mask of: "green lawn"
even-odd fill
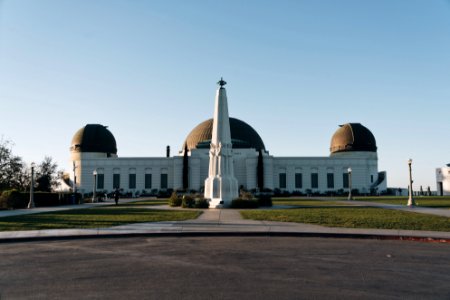
[[[407,212],[390,210],[377,208],[357,207],[336,207],[328,208],[320,207],[312,208],[300,208],[277,210],[253,210],[241,211],[242,216],[246,219],[274,221],[305,223],[333,227],[362,228],[394,229],[417,230],[444,231],[450,231],[450,218]]]
[[[313,206],[313,207],[320,206],[343,206],[347,205],[345,203],[341,203],[334,201],[325,201],[308,198],[274,198],[272,199],[273,205],[289,205],[306,207]]]
[[[179,221],[198,218],[202,211],[187,211],[181,210],[177,211],[161,210],[155,210],[140,208],[110,207],[100,207],[102,208],[81,209],[69,210],[57,212],[25,215],[0,218],[0,231],[32,230],[49,229],[89,228],[102,228],[123,225],[133,223],[168,221]]]
[[[313,198],[305,197],[300,197],[298,198],[273,198],[273,205],[285,205],[308,206],[345,206],[350,205],[351,201],[349,204],[335,202],[337,201],[344,201],[348,199],[345,197],[329,197],[330,200],[318,200]],[[450,196],[418,196],[414,198],[417,206],[436,208],[450,209]],[[353,200],[363,201],[385,203],[390,204],[403,205],[407,205],[408,196],[356,196]],[[326,199],[324,196],[322,199]]]
[[[418,196],[414,198],[417,206],[429,207],[438,208],[450,209],[450,197],[448,196],[438,197],[440,196]],[[377,202],[391,204],[406,205],[409,197],[403,196],[388,196],[372,197],[366,196],[368,197],[355,197],[354,200]]]

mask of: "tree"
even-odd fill
[[[13,155],[11,146],[12,142],[2,138],[0,141],[0,190],[12,189],[25,190],[28,183],[27,178],[27,169],[21,157]]]
[[[187,143],[186,143],[184,151],[183,160],[183,165],[182,178],[183,188],[186,192],[188,190],[189,186],[189,171],[188,150]]]
[[[36,175],[36,190],[38,191],[51,192],[53,188],[59,186],[58,180],[57,163],[53,161],[51,157],[48,156],[47,155],[37,168]]]
[[[263,191],[264,187],[264,164],[262,152],[262,149],[259,149],[259,151],[257,163],[257,184],[260,191]]]

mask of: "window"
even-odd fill
[[[349,188],[349,174],[347,173],[343,173],[343,188]]]
[[[295,188],[302,188],[302,173],[295,173]]]
[[[167,189],[168,185],[168,175],[166,174],[161,174],[161,187],[159,188],[163,189]]]
[[[116,189],[120,188],[120,174],[113,174],[113,187],[114,189],[118,188]]]
[[[373,175],[371,175],[371,183],[373,183]]]
[[[334,174],[332,173],[327,173],[327,188],[332,189],[334,188]]]
[[[104,189],[104,174],[97,174],[97,189]]]
[[[152,187],[152,174],[145,174],[145,189],[151,189]]]
[[[129,188],[131,189],[135,189],[136,187],[136,174],[129,174]]]
[[[318,173],[312,173],[311,176],[311,188],[318,188]]]
[[[286,173],[279,173],[279,187],[285,189],[286,187]]]

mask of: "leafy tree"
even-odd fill
[[[13,146],[11,142],[2,138],[0,141],[0,190],[13,189],[24,190],[29,182],[27,179],[27,169],[21,157],[13,155],[11,146]]]
[[[38,191],[51,192],[53,188],[58,186],[58,182],[59,174],[57,171],[57,163],[53,161],[51,157],[46,156],[42,162],[38,165],[36,172],[36,190]]]

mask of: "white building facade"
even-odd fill
[[[437,168],[436,173],[437,195],[442,196],[446,196],[450,195],[450,164],[448,164],[445,167]]]
[[[239,188],[251,191],[267,190],[303,194],[339,194],[349,191],[349,176],[348,169],[351,168],[351,188],[363,194],[384,192],[387,187],[386,172],[379,172],[376,142],[372,133],[360,123],[348,123],[340,126],[331,139],[330,155],[325,157],[277,157],[269,154],[259,134],[248,124],[240,120],[229,117],[231,136],[234,176],[237,180]],[[210,149],[213,128],[213,118],[201,123],[192,130],[184,142],[181,150],[176,156],[156,157],[118,157],[115,137],[105,126],[98,124],[88,124],[77,131],[72,140],[71,150],[71,160],[75,168],[71,178],[80,193],[91,193],[94,189],[94,181],[96,191],[110,192],[117,188],[134,195],[141,194],[157,193],[158,191],[179,190],[203,192],[209,169]]]

